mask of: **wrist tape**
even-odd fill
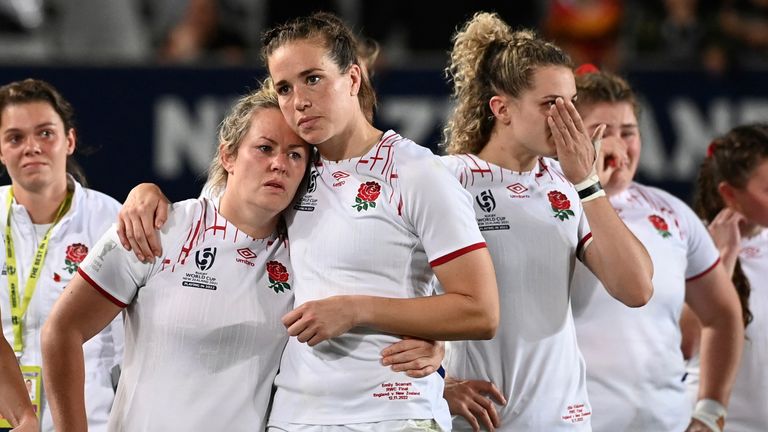
[[[606,195],[599,181],[599,178],[596,173],[593,173],[585,179],[574,186],[582,202],[587,202],[602,196]]]
[[[696,403],[692,417],[693,418],[701,422],[711,429],[714,432],[722,432],[722,428],[724,427],[725,418],[727,411],[723,405],[717,401],[712,399],[701,399]]]

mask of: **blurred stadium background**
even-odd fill
[[[589,62],[627,76],[643,98],[641,125],[643,148],[639,180],[665,188],[688,202],[696,170],[712,137],[740,123],[768,120],[768,0],[558,0],[474,1],[452,2],[391,0],[384,2],[349,0],[280,1],[274,0],[0,0],[0,83],[31,77],[42,78],[57,86],[76,108],[81,149],[89,148],[93,154],[79,156],[92,186],[122,201],[132,186],[145,180],[159,183],[173,201],[197,195],[203,182],[202,176],[214,152],[216,127],[235,97],[256,86],[265,73],[259,56],[261,32],[276,23],[317,10],[334,11],[362,36],[378,41],[382,51],[374,67],[373,82],[379,93],[378,126],[393,129],[439,153],[440,129],[449,107],[449,87],[443,75],[452,32],[476,11],[496,11],[514,27],[530,27],[567,49],[578,63]]]

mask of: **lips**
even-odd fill
[[[265,188],[266,187],[273,188],[283,190],[285,190],[285,187],[282,182],[276,181],[268,181],[264,183]]]
[[[40,161],[31,161],[33,162],[29,162],[22,164],[21,168],[35,168],[40,167],[45,165],[47,163]]]
[[[319,117],[315,116],[306,116],[308,117],[303,117],[298,120],[297,125],[299,127],[308,127],[312,125]]]

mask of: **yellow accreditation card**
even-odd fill
[[[26,388],[38,419],[41,417],[42,404],[42,368],[38,366],[21,366],[21,371]],[[11,428],[12,426],[9,421],[0,416],[0,428]]]
[[[33,405],[33,409],[40,420],[42,407],[42,368],[39,366],[21,366],[22,375],[31,401]]]

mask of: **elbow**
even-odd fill
[[[48,318],[45,322],[41,330],[41,336],[40,336],[42,352],[43,356],[45,356],[46,352],[50,352],[51,350],[55,349],[56,343],[61,338],[57,337],[56,331],[57,327],[53,319]]]
[[[652,282],[650,278],[642,278],[642,280],[632,286],[631,290],[630,290],[622,296],[616,298],[629,308],[638,308],[647,304],[651,299],[653,295],[654,289]]]
[[[478,323],[476,327],[474,338],[480,340],[489,340],[494,338],[498,327],[500,318],[499,315],[498,308],[491,313],[484,313],[483,316],[478,319]]]

